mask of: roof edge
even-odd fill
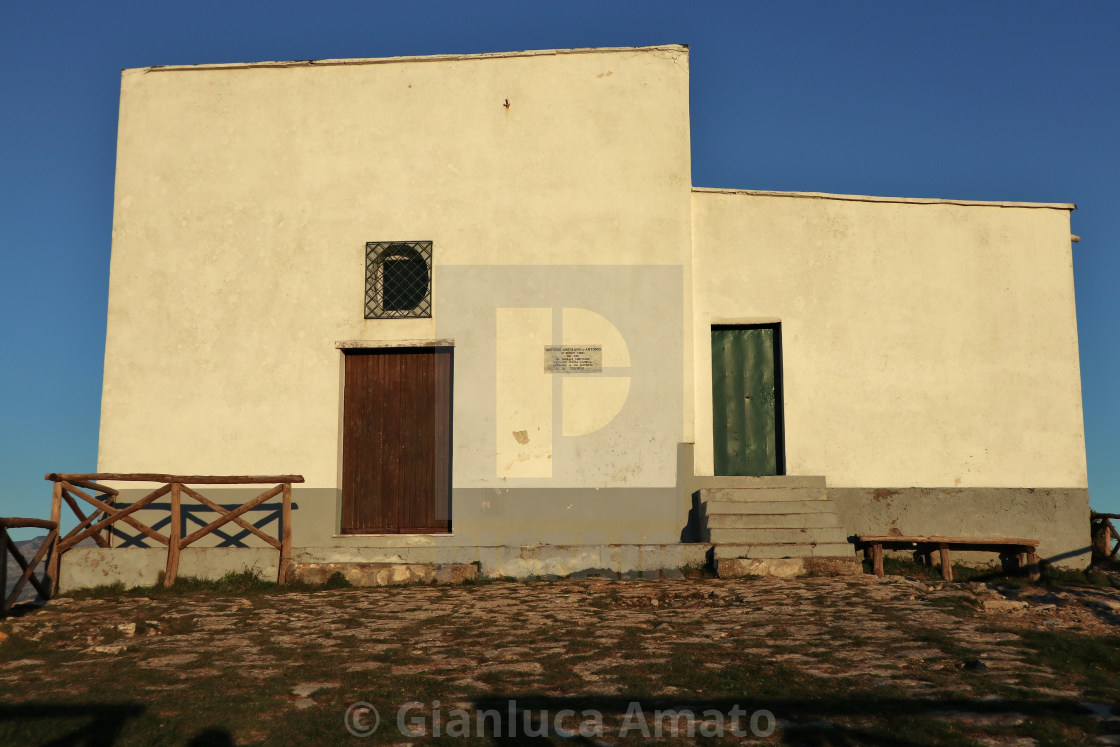
[[[964,206],[972,206],[1076,210],[1076,204],[1066,203],[991,201],[965,200],[941,198],[917,198],[839,194],[833,193],[715,188],[692,187],[692,192],[697,193],[736,194],[755,196],[789,197],[867,202],[918,204],[942,204]]]
[[[229,63],[216,63],[192,65],[164,65],[125,69],[148,72],[267,68],[309,67],[382,64],[408,62],[433,62],[474,60],[494,58],[523,57],[575,54],[608,53],[626,53],[652,51],[687,53],[689,48],[686,43],[633,47],[616,47],[528,50],[488,53],[423,55],[374,58],[335,58],[315,60],[273,61]]]

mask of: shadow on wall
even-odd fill
[[[1091,552],[1091,546],[1086,546],[1077,549],[1040,558],[1045,563],[1058,564],[1062,561],[1072,558],[1085,559]]]
[[[181,504],[181,538],[219,518],[218,513],[203,505],[185,503]],[[256,528],[261,530],[272,522],[276,522],[275,536],[281,536],[282,502],[261,504],[241,515]],[[253,534],[231,522],[211,532],[219,541],[216,547],[235,548],[251,547],[245,541]],[[115,549],[128,547],[149,548],[155,546],[147,536],[139,532],[133,534],[123,531],[129,527],[121,522],[112,525]],[[143,511],[161,512],[164,517],[149,526],[157,532],[167,530],[170,524],[171,503],[150,503]],[[225,511],[233,511],[242,507],[243,503],[219,504]],[[291,506],[293,513],[299,509],[299,504],[293,501]]]
[[[691,506],[687,515],[685,524],[680,533],[680,542],[685,543],[698,543],[702,541],[702,536],[700,520],[700,491],[696,491],[691,494]]]

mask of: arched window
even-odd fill
[[[426,318],[431,316],[431,284],[432,242],[367,242],[365,318]]]

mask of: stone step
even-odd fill
[[[706,516],[706,526],[710,529],[724,528],[728,529],[745,528],[797,528],[820,527],[839,527],[839,520],[834,510],[825,512],[786,514],[713,514]]]
[[[701,509],[705,516],[711,516],[722,514],[751,515],[755,514],[768,515],[791,514],[826,513],[835,514],[835,507],[831,500],[792,500],[790,501],[719,501],[705,502],[701,504]]]
[[[846,543],[827,543],[814,545],[806,543],[758,544],[717,544],[713,546],[714,559],[729,558],[763,558],[826,557],[855,557],[855,552],[853,544]]]
[[[716,561],[717,575],[721,578],[731,578],[749,576],[793,577],[809,573],[828,576],[847,575],[860,575],[864,572],[861,563],[857,557],[799,557],[795,558],[765,559],[756,558],[748,559],[721,558]]]
[[[708,541],[714,544],[814,544],[818,545],[847,543],[847,534],[843,528],[835,527],[796,528],[707,528]]]
[[[696,483],[701,489],[706,488],[766,489],[781,488],[826,488],[826,480],[825,476],[796,476],[783,475],[779,476],[696,476]]]
[[[823,501],[828,500],[827,488],[770,488],[766,489],[758,488],[753,489],[739,488],[705,488],[700,491],[700,502],[756,502],[816,500]]]

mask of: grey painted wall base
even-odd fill
[[[595,489],[569,488],[454,489],[452,495],[452,534],[408,535],[340,535],[341,491],[333,488],[310,488],[297,485],[292,488],[293,508],[292,535],[293,547],[429,545],[450,546],[499,546],[641,544],[667,544],[681,541],[691,503],[689,493],[675,487]],[[234,524],[226,524],[218,533],[199,539],[197,546],[232,546],[265,547],[262,541]],[[198,488],[206,497],[230,509],[241,505],[262,492],[253,488]],[[277,535],[281,501],[277,497],[249,512],[245,518],[271,536]],[[185,535],[215,519],[218,515],[186,496],[182,499]],[[166,533],[170,505],[168,499],[160,499],[151,508],[137,512],[138,519]],[[152,547],[158,543],[120,522],[115,527],[114,546]],[[117,506],[124,506],[148,494],[146,489],[125,489],[118,495]]]
[[[704,564],[710,545],[701,543],[693,494],[703,487],[718,487],[735,478],[695,477],[691,444],[678,445],[676,487],[597,490],[554,488],[508,489],[455,489],[452,500],[452,534],[412,535],[338,535],[340,490],[296,486],[293,490],[293,561],[297,563],[350,562],[381,563],[477,563],[484,577],[562,576],[597,568],[618,575]],[[827,489],[846,534],[883,534],[1018,537],[1040,539],[1040,557],[1063,568],[1084,568],[1090,559],[1088,490],[1081,488],[833,488]],[[152,584],[165,563],[165,549],[142,537],[116,537],[112,554],[95,548],[72,549],[64,558],[63,566],[71,568],[73,586],[63,573],[63,588],[110,583],[117,579],[133,585]],[[279,553],[237,526],[230,525],[184,550],[179,573],[212,578],[247,566],[259,568],[265,577],[275,576]],[[279,502],[273,499],[245,517],[270,534],[278,531]],[[233,508],[259,493],[253,488],[204,490],[204,495]],[[215,514],[184,497],[185,534],[214,519]],[[163,500],[157,509],[138,512],[136,517],[165,532],[169,508]],[[989,565],[994,557],[981,553],[953,553],[954,561]],[[143,489],[122,491],[117,505],[124,505],[147,493]],[[137,532],[119,524],[120,532]]]
[[[828,495],[835,503],[840,523],[851,534],[986,537],[1014,537],[1040,540],[1039,554],[1041,559],[1060,567],[1082,569],[1090,562],[1089,510],[1088,489],[1079,488],[1060,489],[1002,488],[829,488]],[[998,559],[990,553],[954,553],[953,562],[989,564]]]

